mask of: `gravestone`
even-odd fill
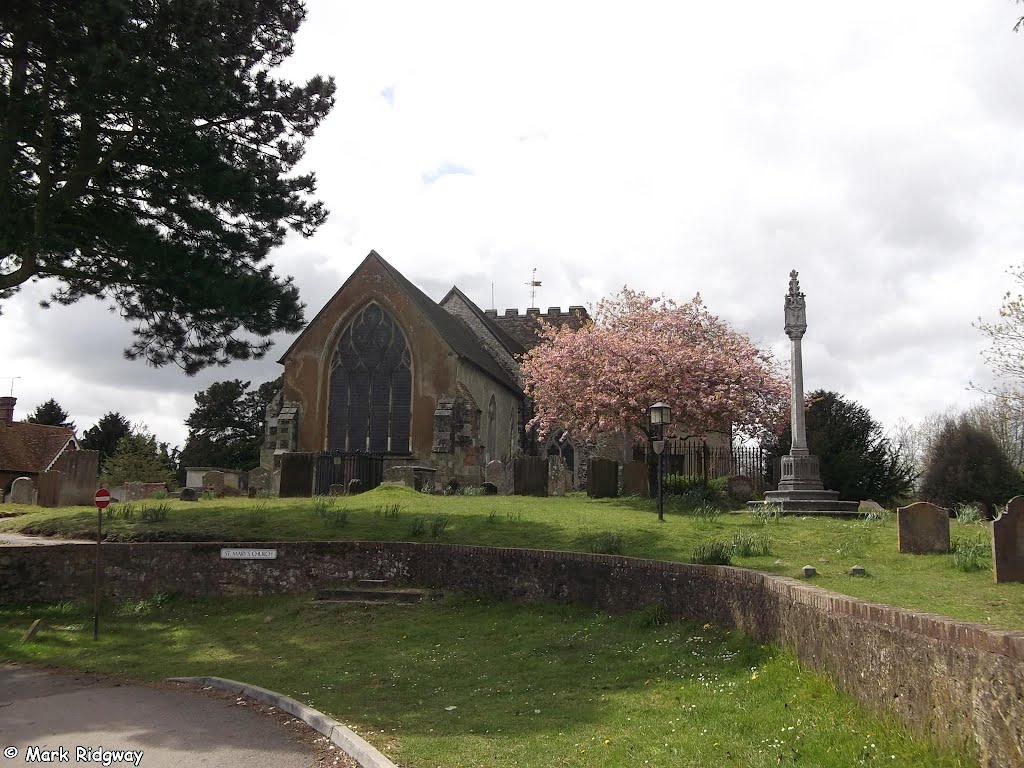
[[[39,474],[37,481],[37,505],[44,507],[55,507],[59,506],[62,481],[62,473],[58,471],[46,471]]]
[[[565,461],[562,456],[551,456],[548,460],[548,496],[564,496],[569,486],[569,471]]]
[[[250,492],[267,492],[271,491],[272,474],[269,469],[262,467],[257,467],[249,471],[248,476],[248,487]]]
[[[950,544],[949,511],[928,502],[917,502],[908,506],[897,508],[897,520],[899,552],[904,553],[925,553],[948,552]]]
[[[26,504],[35,504],[35,489],[31,479],[27,477],[18,477],[13,481],[10,494],[9,503]]]
[[[754,492],[753,484],[751,479],[744,475],[734,475],[727,478],[727,496],[734,502],[741,505],[747,504],[753,498]]]
[[[225,477],[223,472],[217,470],[213,470],[205,473],[202,477],[202,482],[204,489],[212,489],[217,496],[223,496],[225,491]]]
[[[871,499],[868,499],[860,502],[858,511],[861,513],[871,513],[884,511],[884,508],[877,502]]]
[[[274,496],[280,496],[281,478],[281,470],[278,468],[273,471],[271,478],[271,494]]]
[[[512,470],[512,481],[509,493],[517,495],[546,496],[548,492],[548,463],[546,458],[527,456],[517,458],[510,463]]]
[[[358,478],[351,478],[347,485],[347,491],[349,495],[356,495],[363,492],[364,489],[362,480]]]
[[[624,464],[622,470],[622,492],[623,496],[629,496],[650,497],[648,468],[645,462],[635,461]]]
[[[125,491],[123,501],[128,502],[138,501],[144,498],[145,490],[143,482],[128,482],[125,487]]]
[[[311,497],[313,493],[313,483],[316,455],[311,453],[304,453],[294,452],[282,454],[281,459],[279,494],[280,498],[297,497]]]
[[[490,482],[485,482],[481,485],[484,495],[496,495],[498,492],[497,488],[495,484]]]
[[[188,487],[183,487],[178,498],[182,501],[194,502],[198,501],[199,495],[196,489]]]
[[[436,470],[432,467],[409,465],[395,465],[384,470],[383,475],[382,485],[407,487],[417,491],[430,490],[434,489]]]
[[[1024,496],[1017,496],[1010,501],[1005,510],[992,522],[992,546],[996,583],[1011,582],[1024,582]]]
[[[503,495],[507,494],[507,489],[505,473],[505,465],[500,460],[494,460],[486,464],[485,471],[485,482],[493,485],[496,489],[496,493]]]
[[[346,491],[346,486],[343,482],[329,485],[328,496],[340,496],[345,495]]]
[[[588,496],[592,498],[613,498],[618,496],[618,465],[615,460],[598,458],[590,460],[588,464],[587,489]]]

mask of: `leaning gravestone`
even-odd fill
[[[1024,582],[1024,496],[1017,496],[1009,502],[1006,509],[992,522],[992,544],[995,579],[996,583],[1011,582]]]
[[[37,505],[44,507],[59,507],[62,481],[62,473],[58,471],[44,471],[37,477]]]
[[[548,496],[564,496],[569,485],[569,473],[567,465],[563,457],[555,455],[548,459]]]
[[[519,457],[512,462],[512,480],[510,492],[516,495],[546,496],[548,492],[548,462],[544,457]]]
[[[271,489],[271,471],[263,467],[256,467],[248,472],[248,486],[250,492],[269,492]]]
[[[949,551],[950,543],[949,511],[928,502],[917,502],[908,506],[897,508],[897,520],[899,552],[904,553],[940,553]]]
[[[10,494],[9,502],[19,504],[35,504],[35,489],[31,479],[27,477],[18,477],[13,481]]]
[[[626,463],[622,469],[622,492],[623,496],[631,496],[650,497],[649,484],[649,477],[647,463],[637,461]]]
[[[505,473],[505,465],[500,460],[494,460],[487,463],[485,469],[484,478],[486,483],[491,483],[497,489],[497,493],[504,495],[507,493]]]
[[[612,498],[618,496],[618,464],[614,459],[590,459],[588,466],[587,487],[587,495],[593,498]]]

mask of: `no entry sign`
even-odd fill
[[[105,509],[109,504],[111,499],[108,489],[102,488],[95,493],[94,500],[95,506],[100,509]]]

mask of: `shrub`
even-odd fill
[[[663,492],[667,495],[677,496],[685,507],[715,506],[721,508],[728,508],[730,504],[727,493],[727,478],[718,478],[707,480],[699,476],[672,473],[665,476],[663,480]]]
[[[595,535],[591,538],[588,547],[589,551],[596,554],[605,554],[620,555],[624,553],[625,549],[625,542],[623,536],[617,532],[603,532]]]
[[[379,505],[375,511],[375,516],[382,516],[386,518],[392,518],[397,519],[400,515],[403,509],[401,505],[397,503],[389,503],[391,504]]]
[[[958,570],[965,572],[975,572],[985,569],[988,565],[987,561],[990,555],[990,548],[989,543],[981,539],[961,540],[954,542],[952,550],[952,559],[954,567]]]
[[[433,538],[438,538],[446,528],[451,518],[447,515],[439,515],[434,517],[430,521],[430,533]]]
[[[109,506],[105,511],[105,515],[110,521],[119,518],[128,521],[134,520],[136,513],[136,506],[132,503],[117,503]]]
[[[168,494],[166,490],[158,489],[152,492],[151,498],[154,500],[163,500],[168,498]]]
[[[163,522],[167,517],[171,506],[167,501],[156,505],[143,505],[140,512],[140,518],[142,522],[150,523]]]
[[[326,514],[325,521],[329,526],[336,527],[343,527],[347,525],[349,521],[349,510],[345,509],[332,509]]]
[[[422,516],[413,517],[409,527],[409,535],[415,538],[423,535],[426,530],[426,521]]]
[[[485,492],[483,486],[462,486],[458,492],[459,495],[468,496],[479,496],[484,495]]]
[[[724,542],[716,540],[702,544],[694,549],[691,554],[690,562],[695,564],[714,565],[730,565],[732,545],[730,542]]]
[[[493,509],[488,513],[487,522],[490,523],[496,523],[498,516],[498,511]]]
[[[978,502],[990,508],[1005,502],[1020,492],[1024,486],[1021,476],[992,435],[963,419],[958,420],[948,419],[929,447],[922,485],[922,493],[925,498],[940,505],[951,508],[961,503]]]
[[[978,504],[964,503],[956,504],[954,508],[957,522],[964,525],[979,522],[984,516],[982,509]]]
[[[312,515],[318,519],[325,520],[330,514],[334,507],[336,502],[335,497],[321,495],[313,496],[313,501],[311,511]]]
[[[718,508],[709,504],[703,504],[692,509],[690,512],[696,518],[707,521],[714,521],[721,513],[721,509]]]
[[[755,519],[762,524],[766,525],[770,522],[777,522],[781,520],[783,516],[783,509],[781,505],[776,503],[765,503],[756,507],[752,510],[752,514]]]
[[[766,556],[771,554],[771,542],[770,537],[766,534],[762,533],[760,534],[737,534],[731,542],[732,554],[739,557],[747,557]]]
[[[249,527],[257,527],[263,524],[266,520],[268,516],[268,505],[265,503],[257,503],[247,510],[245,519],[246,523]]]

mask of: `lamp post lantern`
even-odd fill
[[[657,457],[657,509],[659,521],[663,521],[663,457],[665,444],[664,435],[665,425],[671,422],[671,410],[669,405],[663,402],[659,402],[649,406],[649,420],[652,427],[656,426],[658,430],[658,439],[653,441],[653,448]]]

